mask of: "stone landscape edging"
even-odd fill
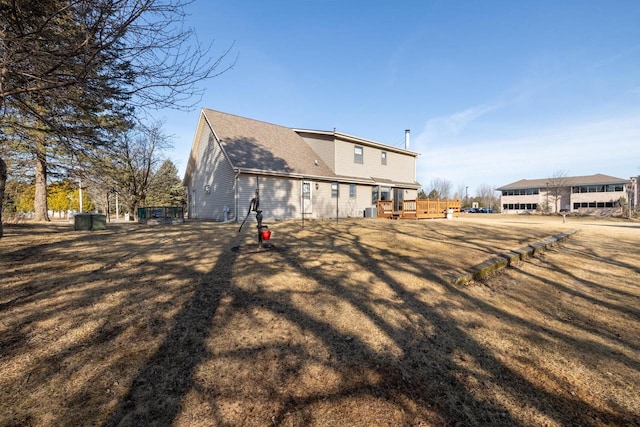
[[[463,285],[474,280],[481,280],[499,270],[510,266],[515,263],[537,255],[554,246],[559,242],[564,240],[579,231],[579,229],[575,229],[570,231],[554,235],[538,242],[533,243],[523,247],[499,254],[495,257],[473,267],[470,272],[459,277],[453,283],[457,285]]]

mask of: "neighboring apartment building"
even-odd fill
[[[404,199],[416,199],[420,185],[416,181],[416,159],[419,154],[404,148],[394,147],[339,132],[294,129],[212,110],[202,109],[183,183],[188,189],[188,217],[193,219],[226,220],[242,221],[247,215],[250,201],[259,189],[260,205],[265,219],[315,218],[362,217],[367,208],[375,207],[378,200],[393,200],[398,204]],[[406,137],[407,145],[409,135],[407,130]]]
[[[620,199],[629,200],[628,190],[631,186],[631,181],[600,174],[595,175],[526,180],[525,179],[497,188],[501,193],[501,207],[503,213],[523,213],[535,211],[552,212],[576,212],[586,214],[614,213],[620,210]]]

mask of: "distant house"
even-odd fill
[[[503,213],[522,213],[534,211],[555,212],[576,212],[586,214],[614,213],[620,210],[620,199],[628,200],[628,190],[631,181],[623,179],[600,174],[586,176],[563,177],[529,180],[525,179],[497,188],[501,193],[501,205]]]
[[[317,218],[362,217],[367,208],[375,207],[378,200],[391,200],[399,204],[405,199],[415,199],[420,185],[416,181],[416,152],[337,132],[294,129],[212,110],[202,109],[183,182],[188,191],[187,216],[192,219],[242,221],[248,213],[250,201],[259,189],[260,205],[265,219]]]

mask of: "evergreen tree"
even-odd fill
[[[183,206],[185,203],[184,188],[181,180],[178,175],[178,171],[172,160],[165,160],[160,167],[154,174],[150,185],[145,204],[148,206]]]

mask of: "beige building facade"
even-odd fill
[[[501,192],[501,212],[506,213],[524,213],[537,211],[554,213],[563,212],[573,212],[585,214],[614,214],[621,212],[623,204],[630,202],[629,191],[632,187],[632,181],[600,174],[586,176],[560,177],[543,179],[521,180],[495,189]]]

